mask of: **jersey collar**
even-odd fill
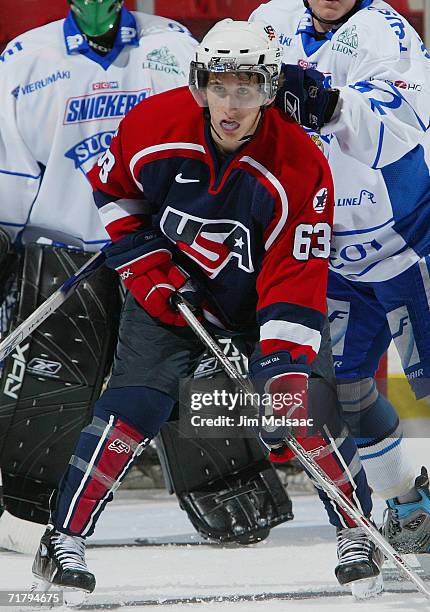
[[[131,12],[122,7],[120,18],[120,24],[113,48],[107,55],[103,56],[96,53],[89,45],[82,34],[75,20],[71,10],[64,22],[63,29],[64,33],[66,50],[68,55],[79,53],[100,64],[106,71],[126,45],[138,46],[139,42],[137,24],[135,19]]]
[[[334,31],[330,31],[325,34],[323,38],[315,39],[315,30],[313,24],[311,13],[307,8],[300,21],[297,28],[296,34],[301,36],[303,48],[307,56],[309,57],[324,45],[328,41],[332,38],[335,32]]]

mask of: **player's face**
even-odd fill
[[[333,21],[340,19],[350,11],[356,5],[356,0],[308,0],[310,8],[314,14],[323,19]],[[318,23],[318,30],[323,28],[329,30],[331,26],[324,26],[324,24]]]
[[[213,137],[217,145],[226,152],[233,152],[243,144],[242,138],[253,135],[256,129],[260,115],[261,97],[258,86],[258,82],[246,74],[235,74],[231,73],[221,74],[211,73],[207,87],[207,103],[211,118]]]

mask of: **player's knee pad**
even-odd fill
[[[371,377],[347,382],[342,379],[338,381],[337,389],[339,398],[343,411],[344,418],[347,423],[359,446],[370,439],[379,439],[393,435],[399,425],[399,418],[394,408],[386,398],[380,394],[377,388],[375,379]]]
[[[88,536],[93,532],[96,521],[107,503],[112,500],[114,493],[124,479],[135,460],[149,443],[150,438],[119,417],[112,414],[105,420],[95,415],[91,423],[83,429],[65,475],[60,483],[57,504],[52,519],[57,528],[68,533]]]
[[[108,388],[95,405],[94,415],[108,421],[109,415],[114,415],[126,422],[130,424],[147,437],[152,438],[158,433],[162,424],[168,420],[175,403],[171,397],[164,393],[152,388],[141,386],[134,387]]]

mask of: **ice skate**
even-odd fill
[[[385,510],[383,527],[381,528],[382,533],[393,547],[399,552],[404,553],[430,553],[430,495],[428,474],[426,468],[422,466],[421,473],[415,480],[415,488],[421,499],[413,502],[401,503],[400,504],[396,497],[387,501],[388,508]]]
[[[85,602],[88,595],[94,590],[96,582],[93,574],[89,572],[85,560],[85,542],[84,538],[61,533],[55,530],[52,525],[48,525],[46,532],[41,539],[38,551],[34,560],[32,569],[34,578],[31,591],[47,591],[51,589],[62,590],[64,603],[69,606],[78,606]]]
[[[382,575],[380,571],[383,563],[383,554],[374,544],[361,527],[337,529],[337,544],[338,564],[335,570],[335,574],[340,585],[350,584],[353,596],[357,599],[366,599],[380,594],[383,590],[383,582]]]

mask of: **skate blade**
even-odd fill
[[[84,604],[88,600],[89,593],[80,589],[77,589],[59,586],[46,581],[42,578],[35,576],[32,584],[30,590],[31,593],[45,593],[49,591],[54,592],[62,593],[62,597],[63,605],[72,608],[78,608]]]
[[[88,598],[90,593],[81,589],[63,588],[63,602],[65,606],[72,608],[78,608],[83,605],[84,605]]]
[[[382,573],[378,575],[378,576],[361,580],[358,580],[351,583],[351,591],[354,598],[358,601],[369,599],[375,597],[379,595],[383,592],[384,588]]]
[[[40,577],[34,575],[32,585],[31,583],[30,592],[34,598],[32,602],[32,610],[38,611],[41,610],[52,609],[54,605],[58,606],[61,601],[60,594],[61,596],[61,592],[56,586]]]
[[[45,593],[49,591],[53,585],[42,578],[35,576],[34,575],[32,584],[30,588],[30,592],[32,593],[37,592]]]

